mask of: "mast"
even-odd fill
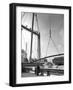
[[[38,45],[37,50],[37,55],[39,56],[37,56],[39,60],[41,55],[40,48],[40,35],[39,26],[37,14],[35,14],[36,18],[37,25],[38,29],[38,38],[37,47]]]
[[[39,32],[38,38],[38,42],[37,45],[38,43],[37,47],[38,45],[37,51],[38,55],[38,59],[40,59],[40,53],[41,55],[40,50],[40,34]]]
[[[30,61],[31,63],[32,52],[32,48],[33,38],[33,34],[34,22],[34,14],[33,12],[32,21],[32,27],[31,36],[31,40],[30,51]]]

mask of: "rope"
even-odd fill
[[[48,44],[46,51],[46,57],[47,55],[48,48],[49,46],[51,40],[57,52],[59,53],[59,52],[58,48],[57,48],[55,43],[53,39],[52,40],[51,32],[51,28],[49,33],[50,33]]]
[[[47,57],[48,47],[50,43],[50,39],[52,38],[49,38],[49,39],[46,51],[46,55]]]
[[[51,17],[50,19],[50,28],[49,35],[49,39],[47,48],[46,55],[47,56],[48,47],[49,47],[50,42],[51,40],[57,52],[59,53],[59,52],[58,48],[57,48],[55,43],[53,39],[52,40],[51,29]]]
[[[55,43],[53,39],[51,38],[52,41],[54,46],[55,47],[57,52],[59,53],[59,52],[58,48],[57,48]]]
[[[49,40],[48,45],[46,51],[47,49],[46,54],[47,57],[48,48],[50,43],[51,40],[57,52],[59,53],[59,52],[58,48],[57,48],[55,43],[53,39],[50,37]]]

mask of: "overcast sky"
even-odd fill
[[[39,13],[38,15],[37,13],[38,21],[39,28],[41,39],[41,44],[40,42],[41,46],[41,57],[42,57],[46,56],[46,52],[47,52],[47,56],[55,54],[62,53],[64,52],[64,15],[62,14],[47,14]],[[22,24],[26,26],[27,24],[27,27],[31,27],[32,21],[32,13],[23,13]],[[58,53],[52,41],[50,40],[49,46],[48,47],[49,37],[49,31],[51,28],[51,33],[53,41],[54,41],[57,48],[58,48],[59,52]],[[34,24],[35,22],[34,26],[35,24],[34,29],[37,29],[37,25],[35,21]],[[36,17],[34,20],[36,21]]]

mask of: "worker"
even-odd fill
[[[38,76],[39,76],[40,70],[40,66],[38,64],[35,70],[35,74]]]

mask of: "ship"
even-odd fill
[[[57,76],[62,75],[64,75],[64,53],[54,55],[43,57],[45,58],[41,58],[41,53],[40,40],[41,42],[40,37],[40,32],[38,31],[34,31],[34,17],[38,18],[37,17],[37,15],[38,14],[34,13],[32,15],[32,28],[29,28],[23,25],[21,25],[21,29],[22,27],[21,31],[24,29],[30,32],[31,32],[31,37],[30,52],[30,56],[28,61],[27,56],[27,43],[26,46],[26,51],[21,50],[23,51],[25,55],[24,54],[25,58],[24,56],[24,60],[21,64],[22,68],[22,73],[25,73],[23,74],[28,73],[30,77],[31,72],[32,74],[33,72],[34,76],[43,76],[48,75],[46,76],[55,75],[59,75]],[[38,53],[37,58],[32,58],[32,49],[33,45],[32,47],[33,41],[33,34],[34,34],[38,37],[37,50],[37,55]],[[48,58],[52,58],[53,56],[52,62],[48,62],[47,59]],[[51,37],[51,28],[49,34],[50,32],[50,39]],[[55,44],[53,41],[54,45],[55,45]],[[23,76],[25,76],[24,74]]]

